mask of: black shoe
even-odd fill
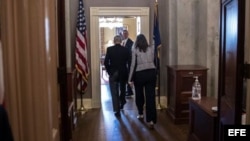
[[[117,117],[120,117],[120,115],[121,117],[120,112],[116,112],[113,114]]]

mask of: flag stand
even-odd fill
[[[160,97],[158,93],[158,100],[157,107],[155,107],[159,110],[163,109],[162,108],[161,104],[160,103]],[[158,91],[158,87],[156,87],[156,91]]]
[[[160,74],[158,71],[157,80],[156,93],[157,93],[158,99],[157,107],[155,107],[159,110],[162,110],[162,107],[160,103],[160,76],[159,78]]]
[[[157,70],[157,79],[156,86],[155,90],[156,88],[156,93],[158,97],[157,103],[158,101],[156,109],[161,110],[163,109],[163,106],[161,104],[161,100],[160,95],[161,97],[160,92],[160,59],[159,58],[160,54],[159,56],[160,50],[160,48],[157,48],[157,54],[154,56],[156,56],[155,60],[156,58],[156,64],[158,69]]]
[[[156,71],[157,72],[156,79],[157,80],[155,90],[157,92],[155,92],[157,96],[158,100],[157,99],[158,104],[157,102],[157,107],[155,107],[159,110],[163,109],[162,108],[162,107],[160,103],[160,69],[159,71],[160,67],[159,50],[159,47],[157,50],[157,54],[155,55],[156,67],[157,68]]]
[[[86,113],[87,111],[88,110],[84,107],[83,100],[83,93],[80,93],[81,97],[81,104],[79,110],[78,110],[81,114],[82,115]]]

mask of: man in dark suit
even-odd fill
[[[131,57],[131,53],[132,47],[134,42],[129,38],[129,34],[128,30],[123,30],[123,38],[124,38],[122,42],[122,45],[126,48],[128,48],[130,53],[130,57]],[[126,96],[129,96],[133,95],[132,89],[131,88],[129,84],[127,82],[126,86],[127,92],[126,91]],[[128,67],[128,71],[130,68],[130,64],[131,66],[130,62],[127,67]]]
[[[127,67],[128,65],[131,61],[129,50],[121,45],[122,40],[121,36],[117,35],[114,38],[114,46],[108,47],[107,50],[104,62],[105,67],[109,76],[109,82],[112,100],[113,108],[114,111],[116,116],[120,116],[120,109],[123,109],[124,104],[126,103],[125,94],[126,88],[126,84],[128,80],[128,71],[129,71]]]

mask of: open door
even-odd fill
[[[67,67],[66,62],[66,39],[65,34],[66,36],[65,25],[65,0],[61,0],[57,2],[57,9],[58,31],[58,64],[59,62],[58,71],[58,79],[60,96],[59,101],[60,99],[60,113],[59,117],[60,137],[60,141],[71,141],[72,137],[71,125],[69,115],[68,117],[69,103],[69,98],[67,92],[69,90],[67,78],[67,74],[66,67]]]
[[[243,85],[244,65],[244,38],[245,32],[244,34],[245,24],[245,0],[221,0],[221,26],[220,45],[219,80],[219,94],[218,98],[219,118],[219,129],[220,133],[219,135],[220,141],[224,141],[224,134],[223,136],[224,129],[224,125],[237,125],[241,124],[242,106]]]

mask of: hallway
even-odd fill
[[[121,118],[116,118],[113,113],[111,99],[109,91],[109,85],[102,83],[101,87],[102,91],[102,109],[90,109],[83,115],[78,118],[78,125],[75,129],[73,135],[73,141],[187,141],[188,124],[174,125],[170,120],[166,113],[165,109],[159,110],[157,112],[158,120],[154,128],[155,129],[149,129],[145,121],[141,121],[136,118],[137,114],[136,107],[134,101],[134,97],[127,97],[127,102],[124,107],[124,109],[121,113]]]

